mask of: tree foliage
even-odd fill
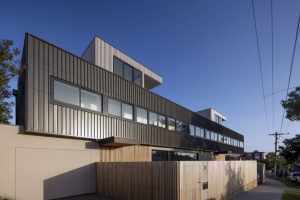
[[[280,146],[279,149],[281,150],[280,155],[282,155],[287,161],[288,162],[292,164],[297,163],[299,163],[300,159],[300,135],[297,135],[293,138],[289,139],[285,139],[283,142],[284,146]]]
[[[298,87],[293,91],[288,94],[288,99],[286,100],[281,101],[282,105],[286,111],[286,118],[287,118],[292,121],[300,120],[300,87]]]
[[[13,94],[11,88],[9,84],[10,80],[11,80],[18,75],[19,71],[20,62],[17,60],[17,56],[21,53],[20,52],[18,48],[13,48],[13,44],[14,44],[12,40],[7,40],[1,39],[0,42],[0,123],[8,124],[10,119],[12,118],[12,107],[14,103],[9,101],[9,98],[11,98]]]

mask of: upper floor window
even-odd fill
[[[87,91],[82,89],[81,92],[81,107],[84,108],[96,111],[101,111],[101,96],[95,93]]]
[[[190,124],[189,127],[189,134],[194,135],[195,135],[195,126]]]
[[[168,117],[168,130],[170,130],[175,131],[176,129],[176,123],[175,119]]]
[[[157,126],[158,124],[158,114],[153,112],[149,112],[149,123],[150,125],[154,125]]]
[[[136,109],[136,118],[137,122],[138,122],[142,123],[147,124],[148,120],[147,111],[148,110],[138,107]]]
[[[166,117],[161,115],[158,115],[158,126],[164,128],[166,128]]]
[[[127,64],[124,63],[123,67],[124,65],[124,77],[126,80],[133,81],[133,68]]]
[[[199,137],[201,137],[201,134],[200,129],[201,131],[200,127],[197,127],[196,125],[195,130],[195,135]]]
[[[123,118],[133,120],[133,106],[129,104],[123,103],[122,104],[122,116]]]
[[[113,60],[113,70],[114,74],[116,74],[124,78],[129,81],[133,82],[138,85],[142,86],[142,72],[136,69],[123,61],[116,57],[114,57]]]
[[[205,137],[206,139],[210,139],[210,135],[211,135],[209,130],[205,130]]]
[[[134,83],[136,83],[136,84],[141,86],[142,84],[142,72],[136,69],[134,69],[134,75],[133,80],[134,78]]]
[[[66,83],[64,83],[60,81],[54,80],[54,100],[60,102],[77,106],[79,106],[80,98],[80,92],[79,88]]]
[[[121,102],[118,101],[110,98],[108,98],[108,114],[109,114],[121,117]]]
[[[123,63],[120,59],[114,58],[113,61],[113,66],[114,70],[113,68],[115,74],[116,74],[123,77]]]

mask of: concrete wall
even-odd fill
[[[10,199],[25,200],[30,200],[51,199],[88,193],[92,193],[96,191],[96,179],[95,162],[99,162],[99,149],[98,144],[87,140],[81,140],[23,134],[23,128],[19,126],[4,125],[0,124],[0,195]]]

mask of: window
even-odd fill
[[[182,122],[177,120],[176,121],[176,131],[181,132],[183,131],[182,124]]]
[[[152,150],[152,161],[168,161],[168,151],[158,150]]]
[[[134,78],[133,76],[134,80],[133,79],[134,83],[136,83],[138,85],[142,86],[142,75],[141,71],[140,71],[136,69],[134,69]]]
[[[123,118],[133,120],[133,106],[125,103],[122,103],[122,116]]]
[[[97,94],[87,91],[82,89],[81,92],[81,107],[84,108],[96,111],[101,111],[101,96]]]
[[[130,81],[133,81],[133,68],[130,66],[126,64],[124,64],[124,70],[123,68],[124,72],[124,78]]]
[[[79,106],[79,98],[80,100],[79,88],[62,82],[55,80],[54,81],[54,100],[57,101],[64,103],[70,104],[74,105]]]
[[[198,160],[198,154],[196,153],[185,152],[171,151],[170,154],[170,160],[173,161],[187,161]]]
[[[149,112],[149,123],[150,125],[154,125],[157,126],[158,124],[158,114],[153,112]]]
[[[200,137],[205,138],[205,131],[202,127],[200,130]]]
[[[183,122],[182,125],[182,132],[187,133],[189,133],[189,125],[188,124]]]
[[[124,78],[129,81],[133,82],[138,85],[142,86],[142,72],[138,70],[114,56],[113,61],[114,74],[116,74]]]
[[[210,131],[209,130],[205,130],[205,137],[206,139],[210,139]]]
[[[121,102],[118,101],[110,98],[108,98],[108,114],[114,115],[117,116],[121,116]]]
[[[218,141],[218,135],[220,134],[216,133],[215,134],[215,141]]]
[[[213,132],[211,132],[211,139],[210,137],[211,140],[215,140],[215,133]]]
[[[136,110],[137,114],[136,112],[137,118],[137,122],[138,122],[142,123],[147,124],[148,120],[147,115],[147,110],[139,107],[137,107],[137,112]]]
[[[196,126],[195,130],[196,134],[195,135],[199,137],[201,137],[201,133],[200,129],[201,131],[200,127],[198,127]]]
[[[158,126],[164,128],[166,128],[166,117],[161,115],[158,115]]]
[[[168,117],[168,130],[172,130],[175,131],[175,127],[176,123],[175,124],[175,119]]]
[[[224,137],[223,139],[224,136],[220,134],[219,135],[219,142],[223,143],[224,141]]]
[[[189,134],[194,135],[195,135],[195,126],[193,125],[189,125]]]
[[[114,74],[120,75],[119,76],[123,77],[123,62],[119,59],[115,57],[114,58],[113,60]]]

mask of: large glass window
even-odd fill
[[[108,114],[109,114],[117,116],[121,116],[121,102],[118,101],[110,98],[108,100]]]
[[[80,100],[79,88],[62,82],[55,80],[54,81],[54,100],[57,101],[73,105],[79,106],[79,98]]]
[[[158,126],[164,128],[166,128],[166,117],[161,115],[158,115]]]
[[[133,68],[130,66],[126,64],[124,64],[124,78],[130,81],[133,81]]]
[[[210,139],[210,131],[209,130],[205,130],[205,137],[206,139]]]
[[[137,107],[136,116],[137,114],[136,118],[137,116],[137,122],[138,122],[142,123],[147,124],[148,120],[147,115],[147,110],[139,107]]]
[[[197,125],[195,129],[196,135],[196,136],[201,137],[201,132],[200,129],[201,131],[200,127],[197,127]]]
[[[189,133],[189,125],[188,124],[183,122],[182,125],[182,132],[187,133]]]
[[[158,124],[158,114],[153,112],[149,112],[149,123],[150,125],[154,125],[157,126]]]
[[[138,70],[121,60],[116,57],[114,57],[113,62],[114,74],[116,74],[124,78],[129,81],[133,82],[138,85],[142,86],[142,72]]]
[[[115,57],[114,57],[113,61],[114,73],[122,77],[123,77],[123,62],[119,59]]]
[[[168,161],[168,151],[158,150],[152,150],[152,161]]]
[[[181,132],[183,131],[182,122],[177,120],[176,121],[176,131]]]
[[[195,135],[195,126],[193,125],[189,125],[189,134],[194,135]]]
[[[201,136],[199,137],[205,138],[205,131],[202,127],[200,130],[200,134]]]
[[[218,137],[219,141],[219,142],[223,143],[224,141],[224,136],[220,134],[219,135],[219,139]]]
[[[123,118],[133,120],[133,106],[125,103],[122,103],[122,116]]]
[[[136,82],[136,84],[141,86],[142,84],[142,72],[136,69],[134,69],[134,80],[133,80],[135,84]]]
[[[215,134],[215,141],[218,141],[218,135],[220,134],[216,133]]]
[[[168,117],[168,130],[170,130],[175,131],[175,125],[176,127],[175,119]]]
[[[198,160],[198,154],[196,153],[185,152],[181,152],[171,151],[170,154],[170,160],[173,161],[185,161]]]
[[[101,96],[97,94],[87,91],[82,89],[81,92],[81,107],[84,108],[96,111],[101,111]]]
[[[214,138],[215,136],[214,131],[213,133],[211,130],[211,135],[210,139],[212,140],[216,139]]]

